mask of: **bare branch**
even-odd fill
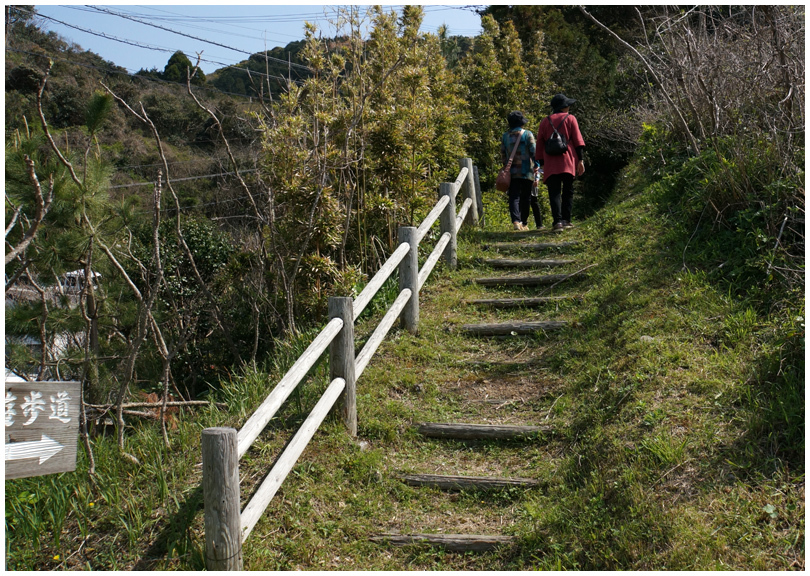
[[[20,215],[22,211],[22,207],[18,207],[14,208],[13,203],[9,199],[6,194],[6,202],[15,209],[11,219],[5,230],[5,237],[8,237],[9,233],[13,230]]]
[[[50,346],[48,345],[47,330],[47,324],[49,313],[46,290],[39,285],[26,268],[26,273],[32,286],[33,286],[39,295],[42,308],[38,325],[39,331],[40,341],[42,349],[40,357],[40,365],[37,377],[38,381],[46,379],[46,368],[48,360],[50,356]]]
[[[52,174],[49,179],[49,188],[47,196],[43,197],[41,186],[36,174],[34,163],[27,154],[24,159],[27,166],[29,179],[32,185],[34,192],[36,204],[36,211],[33,222],[30,227],[23,235],[23,237],[19,244],[6,253],[5,258],[5,265],[7,265],[21,254],[35,238],[40,225],[45,218],[50,208],[53,199],[54,189],[54,182]],[[20,208],[16,208],[14,217],[10,226],[13,226],[19,214]],[[6,236],[8,236],[10,229],[6,228]]]
[[[195,278],[200,289],[213,309],[216,321],[224,336],[235,359],[241,364],[242,360],[240,355],[231,335],[231,331],[226,322],[225,316],[213,295],[208,288],[197,267],[195,258],[187,244],[182,230],[180,216],[180,203],[177,195],[173,188],[169,175],[170,173],[168,163],[159,133],[156,127],[149,117],[141,102],[141,114],[137,113],[108,87],[102,83],[103,87],[118,101],[122,103],[128,110],[149,127],[157,146],[157,150],[166,176],[166,185],[173,198],[177,214],[175,228],[179,243],[188,260]]]
[[[49,61],[49,65],[41,82],[37,95],[36,103],[38,115],[45,135],[52,149],[60,161],[68,170],[72,179],[78,186],[83,187],[83,183],[77,176],[73,166],[62,153],[60,149],[54,141],[45,118],[42,103],[42,98],[47,82],[52,64],[52,61]]]
[[[252,207],[256,216],[262,223],[266,223],[266,220],[261,213],[257,205],[252,192],[239,172],[239,166],[232,152],[229,141],[226,137],[221,123],[215,113],[201,103],[192,89],[191,84],[191,79],[199,68],[200,58],[199,54],[197,62],[193,71],[189,71],[186,84],[188,93],[200,109],[207,113],[216,125],[218,133],[222,140],[233,171]]]
[[[580,10],[585,16],[610,35],[639,58],[662,91],[662,93],[674,112],[680,120],[682,128],[690,140],[694,154],[699,154],[700,150],[700,146],[689,128],[687,123],[680,110],[674,102],[668,92],[666,87],[654,69],[644,57],[641,53],[594,17],[586,10],[584,6],[579,6]]]

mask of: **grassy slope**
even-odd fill
[[[690,233],[671,220],[665,198],[641,187],[630,172],[617,199],[564,237],[583,241],[570,272],[596,263],[578,282],[552,290],[552,294],[579,293],[583,298],[538,311],[493,312],[463,304],[464,299],[511,291],[479,288],[470,279],[493,273],[482,265],[484,234],[462,233],[458,271],[436,270],[423,291],[420,331],[416,337],[395,328],[357,385],[361,444],[348,439],[337,421],[330,420],[308,448],[245,545],[245,569],[715,569],[782,569],[804,567],[803,382],[767,383],[760,368],[776,331],[792,329],[803,336],[803,320],[780,328],[732,298],[703,272],[684,268],[684,249]],[[172,431],[173,450],[165,452],[150,425],[135,430],[128,446],[143,462],[140,468],[115,457],[112,440],[96,448],[100,480],[91,488],[81,473],[6,483],[8,568],[201,568],[202,524],[198,478],[199,432],[204,426],[241,423],[275,380],[259,372],[234,378],[225,388],[230,414],[211,410]],[[298,407],[311,407],[325,384],[325,367],[320,366],[313,378],[240,463],[245,499],[304,417]],[[417,421],[552,424],[556,433],[529,443],[435,441],[418,438],[411,426]],[[419,546],[398,549],[368,542],[369,535],[394,531],[509,534],[518,536],[518,544],[489,554],[451,554]],[[449,494],[404,485],[395,475],[404,472],[531,477],[541,481],[541,488],[523,492]],[[486,339],[470,338],[459,331],[460,324],[508,318],[573,320],[573,327],[545,336]],[[489,197],[487,231],[507,230],[504,205]],[[48,513],[54,506],[33,495],[47,493],[65,509],[58,543]],[[375,319],[364,319],[356,330],[361,339],[375,327]],[[307,341],[291,345],[287,358],[294,359]],[[39,547],[26,552],[20,542],[39,542]],[[523,295],[537,295],[541,290],[522,289]],[[287,359],[268,371],[277,374]]]

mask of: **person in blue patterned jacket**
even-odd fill
[[[535,182],[535,175],[540,165],[535,161],[536,147],[536,141],[532,132],[523,128],[528,121],[521,111],[512,111],[507,117],[509,129],[502,137],[500,149],[502,165],[506,165],[510,155],[518,139],[520,140],[511,168],[511,180],[508,196],[509,214],[515,230],[529,230],[525,223],[528,219],[532,198],[532,188]],[[539,206],[534,212],[536,225],[539,229],[542,225]]]

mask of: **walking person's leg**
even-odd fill
[[[538,198],[535,194],[536,189],[533,188],[531,197],[530,198],[530,206],[534,219],[537,229],[543,228],[542,217],[542,213]],[[528,222],[524,222],[525,225]]]
[[[566,228],[573,227],[571,223],[573,203],[573,190],[574,176],[570,174],[562,174],[562,181],[561,208],[561,218]]]
[[[513,224],[514,230],[523,230],[520,208],[521,191],[518,179],[513,178],[510,183],[510,186],[508,192],[508,205],[510,220]]]
[[[524,179],[518,179],[520,190],[520,200],[519,204],[520,216],[520,220],[523,228],[528,229],[527,223],[530,211],[530,205],[532,185],[532,181]]]
[[[556,174],[548,177],[545,182],[548,192],[549,201],[552,217],[553,230],[562,229],[561,202],[562,174]]]

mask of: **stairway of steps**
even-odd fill
[[[541,270],[576,265],[576,260],[570,257],[560,258],[561,254],[580,245],[574,241],[550,241],[557,238],[547,231],[489,233],[487,237],[498,241],[483,245],[487,249],[498,253],[499,258],[485,258],[479,262],[493,269],[514,271],[508,276],[477,278],[473,281],[483,289],[518,290],[541,286],[545,291],[584,276],[574,273],[550,274],[538,274]],[[555,431],[549,425],[442,422],[424,422],[416,425],[415,432],[436,442],[481,442],[538,443]],[[454,552],[485,552],[513,543],[513,537],[504,534],[402,533],[386,532],[372,537],[372,541],[397,546],[424,544]],[[401,474],[398,479],[411,486],[428,488],[449,492],[467,491],[484,492],[493,490],[516,489],[530,490],[538,488],[539,481],[531,478],[471,475]],[[515,321],[504,323],[465,324],[460,328],[472,338],[481,337],[514,338],[542,332],[546,334],[566,327],[570,323],[562,320],[547,319],[540,321]],[[527,297],[512,296],[504,298],[493,297],[467,300],[473,310],[502,309],[550,310],[561,302],[576,300],[577,294],[557,294]],[[523,398],[486,398],[478,401],[498,408],[518,402],[525,402]],[[523,258],[525,252],[551,254],[556,258]],[[480,362],[491,369],[503,363]],[[539,235],[550,236],[549,241],[536,242]],[[508,256],[519,251],[521,258]]]

